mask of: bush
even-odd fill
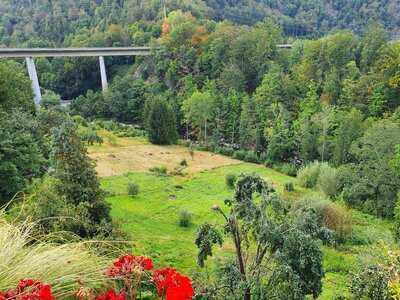
[[[181,210],[179,214],[179,226],[182,227],[189,227],[191,223],[192,215],[188,210]]]
[[[188,165],[188,164],[186,160],[187,159],[183,159],[182,161],[181,159],[180,166],[185,167],[189,166]]]
[[[168,171],[166,167],[164,166],[160,166],[158,167],[153,167],[149,169],[149,171],[154,173],[160,176],[164,176],[167,175]]]
[[[235,174],[227,174],[225,180],[227,187],[233,189],[235,186],[237,179],[237,175]]]
[[[333,197],[337,195],[339,191],[339,182],[338,173],[336,169],[326,164],[321,164],[318,178],[317,183],[318,188],[327,196],[329,197]]]
[[[340,243],[344,242],[351,237],[352,231],[352,216],[350,211],[346,208],[338,204],[332,202],[328,200],[321,198],[306,198],[297,203],[296,207],[301,209],[310,208],[316,213],[316,218],[319,225],[327,228],[335,233],[335,240]]]
[[[248,151],[245,156],[244,159],[244,161],[252,163],[259,163],[259,159],[257,153],[256,153],[253,151]]]
[[[247,154],[247,151],[243,150],[238,150],[233,153],[233,158],[236,159],[240,160],[244,160]]]
[[[301,187],[308,188],[312,188],[316,186],[320,172],[321,163],[317,161],[314,162],[304,167],[303,167],[298,171],[297,176],[298,183]]]
[[[294,186],[293,182],[286,182],[284,185],[284,190],[288,192],[293,192],[294,190]]]
[[[233,155],[235,151],[233,148],[229,147],[219,147],[217,148],[216,149],[216,153],[227,156],[233,156]]]
[[[276,164],[272,167],[276,170],[280,172],[289,176],[295,177],[297,174],[298,169],[297,168],[296,164],[292,163],[284,163],[280,164]]]
[[[139,194],[140,190],[140,188],[138,184],[134,182],[129,182],[127,186],[127,189],[128,195],[133,196],[135,196]]]

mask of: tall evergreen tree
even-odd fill
[[[170,105],[166,101],[159,98],[154,99],[149,101],[145,111],[146,126],[149,139],[151,143],[163,145],[176,143],[178,136],[176,125],[176,121],[174,113]]]
[[[87,156],[87,150],[82,142],[76,131],[76,126],[73,122],[68,120],[59,127],[53,130],[53,144],[52,161],[54,169],[54,176],[59,180],[56,184],[56,189],[57,193],[65,198],[67,203],[74,205],[84,211],[87,216],[87,224],[83,224],[78,234],[84,237],[92,237],[101,234],[106,236],[110,234],[112,229],[109,205],[104,200],[104,196],[99,183],[93,161]]]

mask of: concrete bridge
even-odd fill
[[[39,82],[35,65],[34,60],[35,57],[99,57],[99,62],[102,86],[103,91],[106,91],[108,87],[107,75],[104,60],[104,56],[141,56],[150,55],[155,48],[147,47],[103,47],[101,48],[35,48],[0,48],[0,58],[25,58],[29,76],[32,82],[32,87],[34,94],[35,105],[40,106],[41,99],[42,97]],[[281,44],[276,46],[281,49],[292,49],[292,44]]]
[[[25,58],[29,76],[32,82],[32,87],[34,94],[35,105],[39,106],[42,98],[36,68],[34,62],[34,57],[99,57],[100,72],[103,91],[107,90],[108,84],[106,70],[104,60],[104,56],[124,56],[151,55],[151,47],[114,47],[110,48],[104,47],[106,48],[57,48],[53,49],[47,48],[37,48],[31,49],[25,48],[0,48],[0,58]]]

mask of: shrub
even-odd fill
[[[350,211],[346,208],[338,204],[332,202],[328,200],[321,198],[306,198],[298,202],[295,207],[303,209],[310,208],[315,212],[317,221],[320,226],[323,226],[334,232],[335,240],[340,243],[345,241],[351,237],[352,231],[352,216]]]
[[[365,267],[360,271],[352,276],[350,290],[356,299],[399,299],[396,297],[392,297],[390,295],[393,291],[393,283],[399,280],[395,278],[395,274],[399,273],[399,267],[398,263],[386,265],[388,264],[383,264],[369,265]]]
[[[396,241],[399,242],[400,240],[400,192],[398,195],[398,198],[394,213],[394,219],[393,234]]]
[[[332,167],[327,164],[321,164],[318,178],[317,183],[318,188],[327,196],[329,197],[333,197],[337,195],[339,191],[339,182],[338,173],[336,169]]]
[[[153,167],[149,169],[149,171],[154,173],[160,176],[164,176],[167,175],[168,171],[166,167],[164,166],[160,166],[158,167]]]
[[[304,167],[303,167],[299,170],[297,174],[298,184],[302,187],[308,188],[312,188],[316,186],[317,182],[319,176],[321,163],[317,161],[314,162]]]
[[[280,164],[277,164],[273,166],[274,169],[280,172],[289,176],[295,177],[297,174],[297,170],[298,172],[297,166],[293,163],[284,163]]]
[[[179,214],[179,226],[184,227],[189,227],[191,223],[192,215],[188,210],[181,210]]]
[[[324,217],[323,221],[325,226],[330,229],[334,231],[336,239],[339,243],[343,243],[351,236],[352,230],[352,216],[350,211],[346,208],[338,204],[334,203],[329,203],[326,207],[324,213]]]
[[[235,186],[237,179],[237,175],[235,174],[227,174],[225,180],[227,187],[233,189]]]
[[[187,167],[188,165],[187,161],[185,160],[187,159],[183,159],[182,161],[181,159],[180,166]]]
[[[138,184],[134,182],[129,182],[127,188],[128,195],[132,196],[136,196],[140,192],[140,188]]]
[[[286,182],[284,185],[284,190],[288,192],[293,192],[294,190],[294,186],[293,182]]]
[[[253,151],[248,151],[245,156],[244,159],[244,161],[252,163],[259,163],[259,159],[257,155],[258,154]]]
[[[216,152],[222,155],[228,156],[232,156],[234,154],[235,150],[233,148],[229,147],[220,147],[216,149]]]
[[[238,150],[233,153],[233,158],[236,159],[240,160],[244,160],[247,154],[247,151],[243,150]]]

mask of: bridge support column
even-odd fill
[[[100,68],[101,77],[102,89],[104,93],[108,88],[107,76],[106,71],[104,60],[104,58],[103,56],[99,56],[99,60]]]
[[[29,76],[32,83],[32,89],[33,89],[35,105],[39,108],[40,104],[42,97],[38,78],[36,69],[33,58],[31,57],[26,57],[26,62]]]

